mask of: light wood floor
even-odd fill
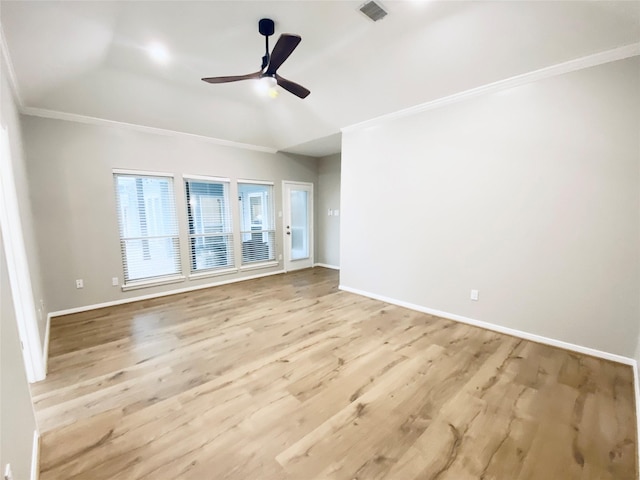
[[[52,321],[48,379],[32,387],[42,439],[41,479],[155,479],[298,479],[565,480],[572,479],[623,480],[636,478],[636,426],[631,368],[422,314],[337,290],[338,273],[319,268],[57,318]]]

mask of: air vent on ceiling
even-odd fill
[[[375,22],[381,20],[387,15],[387,11],[384,10],[380,4],[372,0],[362,5],[359,9],[362,13]]]

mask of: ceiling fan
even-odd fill
[[[259,71],[245,75],[201,78],[203,81],[214,84],[233,82],[243,80],[268,78],[272,83],[280,86],[284,89],[297,96],[304,99],[310,94],[309,90],[302,86],[278,75],[277,70],[291,54],[301,41],[301,36],[293,34],[282,34],[278,40],[270,55],[269,50],[269,38],[274,32],[274,21],[270,19],[264,18],[259,21],[259,33],[265,37],[266,52],[262,59],[262,65]]]

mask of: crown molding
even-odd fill
[[[213,137],[147,126],[111,120],[71,113],[53,110],[22,106],[19,111],[25,115],[95,125],[121,128],[159,135],[182,138],[188,138],[227,147],[270,153],[275,154],[278,150],[274,148],[225,140]]]
[[[351,132],[374,126],[385,122],[417,114],[481,96],[502,91],[529,83],[600,65],[640,55],[640,42],[637,42],[547,67],[433,100],[341,128],[341,132]],[[14,69],[7,47],[4,32],[0,26],[0,40],[4,59],[8,69],[9,78],[20,112],[25,115],[97,125],[124,128],[159,135],[194,139],[222,146],[275,154],[280,150],[275,148],[232,141],[201,135],[99,118],[66,112],[24,106],[19,91]]]
[[[414,106],[348,126],[341,129],[342,133],[355,131],[370,127],[389,121],[417,114],[481,96],[502,91],[526,84],[584,69],[640,55],[640,42],[638,42],[553,65],[478,87],[433,100]]]
[[[6,41],[6,39],[2,25],[0,23],[0,48],[2,51],[2,57],[7,68],[8,77],[10,86],[12,91],[15,98],[15,101],[19,109],[22,109],[23,103],[18,86],[17,79]]]

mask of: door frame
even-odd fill
[[[315,234],[314,221],[314,184],[311,182],[284,180],[282,182],[282,195],[283,201],[282,205],[283,209],[282,222],[283,256],[283,268],[285,272],[289,271],[298,270],[295,268],[290,268],[292,261],[288,259],[288,254],[290,257],[290,238],[287,234],[286,229],[286,224],[289,218],[290,212],[289,199],[287,193],[289,186],[296,185],[307,187],[310,191],[308,207],[309,221],[309,259],[310,265],[305,265],[299,269],[314,267],[314,253],[315,243],[314,238]]]
[[[9,132],[7,126],[2,126],[0,144],[0,225],[9,278],[9,283],[22,351],[27,380],[31,383],[44,379],[46,375],[43,358],[43,352],[38,329],[37,313],[31,279],[19,210],[12,160]]]

